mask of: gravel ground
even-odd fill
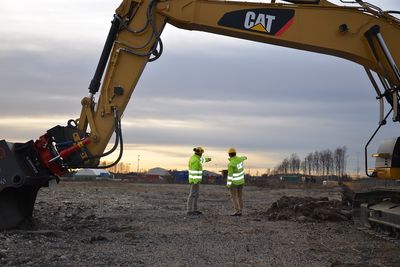
[[[400,266],[400,242],[394,243],[359,231],[349,221],[337,222],[269,221],[266,212],[272,203],[285,195],[296,196],[328,197],[332,199],[339,199],[339,189],[273,189],[245,186],[244,196],[245,212],[243,217],[229,217],[232,208],[227,191],[223,186],[201,185],[199,205],[205,215],[188,217],[185,213],[185,203],[189,188],[188,185],[140,184],[116,182],[62,182],[55,192],[45,188],[40,191],[35,208],[33,221],[19,229],[0,232],[0,266]]]

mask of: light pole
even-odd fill
[[[139,176],[139,166],[140,158],[140,154],[138,154],[138,157],[137,162],[138,160],[137,165],[137,176]]]
[[[359,159],[359,154],[361,153],[357,152],[357,178],[360,178],[360,174],[359,171],[360,173]]]

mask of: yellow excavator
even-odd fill
[[[353,5],[337,5],[325,0],[290,0],[278,2],[272,0],[268,3],[204,0],[124,0],[116,10],[99,62],[89,86],[89,95],[81,100],[81,112],[79,118],[69,120],[65,126],[56,125],[37,139],[22,143],[13,143],[0,140],[0,229],[12,228],[31,217],[38,190],[56,181],[71,170],[79,168],[107,168],[119,161],[123,152],[121,118],[146,64],[159,58],[163,50],[161,34],[167,22],[181,29],[196,30],[335,56],[350,60],[363,66],[377,94],[381,109],[379,126],[384,125],[390,113],[394,122],[400,119],[398,108],[400,77],[400,20],[395,17],[398,11],[383,11],[378,7],[360,0],[352,1]],[[398,203],[400,191],[388,191],[382,190],[355,195],[353,202],[355,218],[363,224],[376,224],[388,228],[400,235],[400,209]],[[400,139],[395,138],[383,143],[378,152],[374,155],[377,159],[375,169],[366,173],[379,179],[400,179]],[[100,159],[116,151],[119,147],[119,156],[115,162],[107,166],[99,166]],[[106,152],[106,146],[115,134],[114,146]],[[391,111],[384,115],[386,101]]]

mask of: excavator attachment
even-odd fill
[[[44,168],[38,153],[37,153],[32,140],[26,143],[11,143],[1,140],[0,143],[0,229],[7,229],[15,227],[31,217],[38,190],[42,187],[48,185],[48,181],[58,178],[51,175],[46,168]]]
[[[24,221],[32,216],[33,209],[38,191],[41,187],[45,187],[49,185],[49,181],[54,180],[58,182],[60,176],[68,172],[70,168],[79,166],[91,155],[85,146],[90,142],[86,133],[80,130],[70,121],[67,126],[56,126],[50,129],[36,141],[31,140],[25,143],[11,143],[4,140],[0,140],[0,229],[7,229],[16,227]],[[86,161],[89,163],[93,165],[91,161]]]

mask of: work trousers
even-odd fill
[[[231,197],[232,202],[236,213],[241,213],[243,208],[243,201],[242,197],[243,185],[232,185],[229,189],[229,190]]]
[[[199,195],[199,190],[200,184],[190,184],[190,190],[189,195],[187,201],[187,210],[188,212],[197,211],[197,202]]]

